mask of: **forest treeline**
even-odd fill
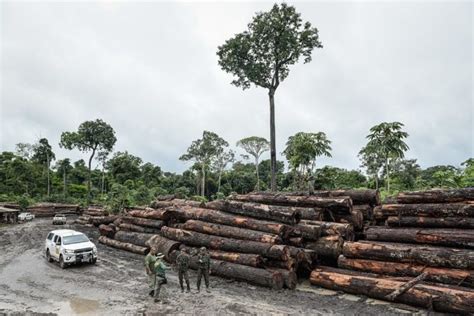
[[[181,174],[165,171],[160,167],[128,152],[112,152],[116,139],[113,128],[101,120],[84,122],[75,132],[62,132],[60,146],[72,150],[79,150],[87,154],[88,159],[72,161],[68,158],[57,159],[48,140],[42,137],[36,144],[18,143],[15,152],[4,151],[0,155],[0,200],[26,205],[38,201],[103,204],[116,211],[129,206],[147,205],[158,195],[175,194],[184,198],[205,199],[209,200],[224,197],[233,192],[246,193],[256,190],[269,190],[271,183],[271,166],[268,157],[269,143],[265,138],[252,136],[243,139],[233,146],[213,132],[204,131],[202,137],[192,142],[187,151],[179,158],[190,167]],[[347,188],[379,188],[384,196],[402,191],[435,188],[452,188],[474,186],[474,159],[470,158],[456,166],[440,165],[422,169],[415,159],[405,159],[403,153],[409,146],[391,146],[402,150],[399,152],[375,151],[385,145],[373,143],[377,129],[392,123],[383,123],[371,129],[366,146],[360,150],[361,170],[348,170],[332,166],[316,166],[317,157],[331,155],[331,142],[324,133],[297,133],[289,138],[283,153],[290,168],[286,171],[284,161],[278,161],[276,178],[278,191]],[[403,124],[391,126],[392,132],[401,131]],[[236,148],[242,149],[243,155],[236,155]],[[399,141],[403,141],[408,135],[403,134]],[[385,129],[383,137],[388,137]],[[377,146],[374,150],[369,146]]]

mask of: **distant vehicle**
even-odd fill
[[[21,221],[30,221],[34,219],[36,217],[32,214],[27,212],[23,212],[18,215],[18,220]]]
[[[66,216],[61,214],[58,214],[54,216],[53,221],[52,220],[53,225],[62,225],[66,224],[67,220]]]
[[[57,261],[62,269],[64,269],[68,266],[73,264],[85,262],[95,264],[97,260],[97,255],[98,255],[96,246],[91,242],[85,234],[72,230],[62,229],[64,230],[52,230],[47,236],[45,243],[45,251],[47,262]]]

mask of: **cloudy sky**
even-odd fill
[[[214,131],[234,145],[241,138],[253,135],[269,137],[269,109],[267,92],[259,87],[244,91],[229,84],[232,77],[218,68],[216,52],[217,46],[236,33],[243,31],[255,12],[270,9],[272,2],[193,3],[153,2],[126,2],[50,3],[1,2],[1,77],[0,150],[14,150],[16,142],[36,142],[41,137],[46,137],[53,144],[57,158],[71,157],[75,159],[87,157],[75,151],[63,151],[58,145],[61,132],[75,130],[82,121],[101,118],[113,126],[119,139],[114,150],[129,152],[170,171],[182,171],[188,166],[177,159],[205,129]],[[324,131],[332,141],[332,158],[323,158],[317,163],[349,168],[359,167],[357,156],[370,127],[383,121],[401,121],[410,135],[408,158],[417,158],[421,166],[459,163],[474,155],[473,90],[473,6],[471,2],[393,2],[292,2],[303,17],[319,29],[324,48],[314,51],[312,63],[294,65],[288,78],[281,84],[276,96],[277,151],[281,152],[288,137],[300,131],[313,132]]]

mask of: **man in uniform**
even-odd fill
[[[176,262],[178,267],[178,274],[180,286],[181,288],[181,292],[184,292],[183,279],[183,277],[186,282],[187,288],[187,292],[190,292],[189,276],[188,271],[190,258],[188,254],[183,250],[181,250],[176,258]]]
[[[164,254],[158,253],[156,248],[152,248],[149,253],[145,258],[145,269],[147,274],[149,278],[149,282],[150,290],[149,295],[155,298],[155,302],[160,301],[159,296],[161,285],[167,283],[166,275],[166,271],[168,268],[163,262]]]
[[[200,290],[201,279],[203,275],[204,277],[206,287],[206,291],[209,292],[209,281],[210,261],[210,257],[207,251],[206,247],[201,247],[198,256],[197,287],[198,293]]]

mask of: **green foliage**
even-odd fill
[[[128,180],[133,180],[138,179],[142,176],[141,169],[142,159],[126,152],[118,152],[106,163],[106,167],[112,177],[116,183],[123,184]]]
[[[198,202],[204,203],[208,202],[208,199],[205,197],[197,195],[192,196],[190,199]]]
[[[270,89],[274,89],[289,75],[289,66],[295,64],[302,57],[306,63],[311,61],[311,53],[314,48],[322,48],[318,35],[318,30],[308,22],[303,23],[300,15],[293,7],[284,3],[280,4],[275,4],[270,11],[257,13],[249,24],[247,30],[226,41],[224,45],[218,47],[219,64],[222,69],[236,77],[231,84],[244,89],[249,88],[251,84]]]
[[[190,190],[188,188],[184,187],[179,187],[174,190],[175,197],[176,196],[178,198],[184,199],[189,197],[190,195]]]
[[[150,189],[149,190],[147,186],[144,185],[140,185],[134,192],[133,190],[133,199],[135,203],[135,204],[143,206],[148,205],[150,204],[153,199],[152,193]]]
[[[462,163],[461,166],[464,166],[464,170],[462,171],[461,182],[461,186],[464,187],[474,187],[474,160],[473,158],[469,158],[469,159]]]
[[[244,138],[237,142],[237,146],[242,148],[250,155],[254,157],[255,163],[257,182],[256,186],[256,190],[259,191],[260,189],[260,184],[259,163],[259,159],[262,154],[270,149],[270,143],[263,137],[252,136],[250,137]],[[246,156],[243,157],[246,158]]]
[[[360,188],[366,186],[366,179],[364,175],[358,171],[354,170],[349,170],[328,166],[322,168],[315,171],[315,189],[322,190],[341,189],[345,189]]]
[[[20,196],[19,196],[16,201],[18,204],[21,210],[26,211],[27,207],[32,204],[32,201],[28,195],[29,194],[24,194]]]
[[[125,208],[132,206],[132,199],[130,190],[126,186],[116,183],[112,185],[112,186],[107,199],[106,205],[109,210],[116,214],[120,212]]]

